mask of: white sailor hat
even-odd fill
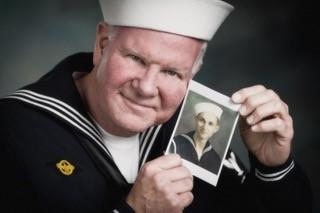
[[[218,106],[212,103],[206,102],[199,102],[201,103],[197,103],[194,107],[194,111],[195,115],[197,115],[202,112],[211,112],[216,115],[219,120],[220,120],[223,110]]]
[[[231,5],[225,2],[218,0],[99,0],[105,21],[109,24],[117,26],[123,26],[143,28],[167,32],[190,37],[196,38],[207,41],[211,40],[216,31],[228,15],[233,9]]]

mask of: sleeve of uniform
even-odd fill
[[[199,212],[223,212],[225,213],[242,212],[270,213],[299,212],[310,213],[312,208],[312,196],[308,179],[303,171],[296,162],[289,158],[285,164],[277,167],[268,167],[264,166],[256,160],[254,156],[249,155],[251,167],[249,171],[234,152],[229,150],[223,163],[223,166],[217,187],[213,188],[195,178],[194,197],[194,201],[191,205],[192,209],[190,212],[196,212],[192,210],[199,210]]]
[[[251,165],[251,169],[245,183],[248,188],[248,192],[256,196],[256,201],[254,205],[259,209],[263,210],[263,212],[302,212],[307,213],[312,211],[312,195],[309,181],[301,167],[290,157],[284,164],[276,167],[267,167],[258,162],[258,160],[250,153],[249,157]]]
[[[34,200],[36,199],[34,195],[34,191],[32,191],[27,187],[24,186],[28,184],[28,180],[26,179],[25,170],[22,165],[18,162],[16,153],[10,144],[16,141],[10,131],[8,131],[4,117],[2,112],[1,103],[0,104],[0,114],[2,118],[2,122],[0,122],[0,136],[1,140],[0,157],[1,166],[0,197],[0,212],[41,212],[34,204]]]
[[[118,206],[117,207],[117,208],[110,212],[111,213],[111,212],[114,213],[134,213],[135,211],[129,206],[125,200],[122,200]]]

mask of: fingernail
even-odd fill
[[[255,125],[251,127],[252,131],[257,131],[258,129],[259,128]]]
[[[248,117],[247,120],[248,124],[254,123],[253,122],[253,116],[252,115]]]
[[[237,93],[236,93],[232,95],[232,100],[235,102],[239,102],[241,100],[241,96]]]

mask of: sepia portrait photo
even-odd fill
[[[230,98],[209,88],[194,81],[191,81],[179,115],[179,117],[167,148],[166,153],[178,153],[183,159],[184,163],[190,170],[193,175],[215,186],[216,186],[220,173],[225,155],[229,147],[231,140],[238,118],[238,110],[239,106],[231,103]]]

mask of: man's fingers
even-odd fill
[[[234,93],[231,97],[232,101],[235,103],[243,103],[247,98],[248,97],[254,95],[254,94],[262,92],[266,90],[266,88],[264,86],[260,85],[255,85],[250,87],[244,88]]]
[[[251,113],[258,107],[261,105],[262,105],[271,101],[280,101],[280,99],[279,97],[274,91],[270,90],[264,90],[264,91],[257,93],[254,94],[250,96],[246,97],[246,99],[242,104],[240,108],[240,113],[242,116],[246,116]]]
[[[282,119],[281,119],[277,117],[275,118],[263,121],[251,127],[253,131],[258,132],[271,132],[279,130],[280,131],[284,129],[285,128],[285,124]]]
[[[192,203],[193,199],[194,198],[192,193],[190,192],[184,192],[186,193],[182,193],[179,195],[179,199],[181,203],[180,205],[183,207],[189,206]]]
[[[177,181],[183,179],[188,178],[192,180],[193,178],[193,177],[190,171],[184,166],[180,166],[178,167],[173,168],[165,170],[164,170],[160,173],[156,174],[157,177],[155,178],[162,179],[168,179],[172,181]]]
[[[165,195],[167,191],[168,192],[182,193],[187,192],[192,190],[193,186],[193,177],[190,172],[186,167],[182,166],[178,167],[176,167],[171,169],[165,170],[162,171],[156,174],[152,177],[153,181],[153,183],[158,191],[162,191]]]
[[[178,181],[176,181],[172,182],[172,186],[173,190],[180,194],[181,193],[190,192],[192,190],[193,186],[193,179],[191,178],[184,178],[186,179],[181,179]]]
[[[287,110],[285,106],[282,101],[278,100],[274,100],[269,102],[268,102],[257,107],[246,119],[247,123],[250,125],[254,125],[263,120],[270,117],[279,117],[282,119],[286,119],[288,116]]]
[[[182,160],[180,156],[176,154],[167,154],[169,155],[164,155],[146,163],[142,168],[141,171],[144,175],[151,176],[163,170],[166,170],[172,168],[177,167],[182,165]]]
[[[289,138],[293,137],[293,128],[291,128],[292,124],[290,121],[286,122],[282,119],[278,117],[275,117],[275,118],[259,122],[258,124],[254,125],[251,127],[252,131],[257,132],[276,132],[281,136],[285,138]]]

